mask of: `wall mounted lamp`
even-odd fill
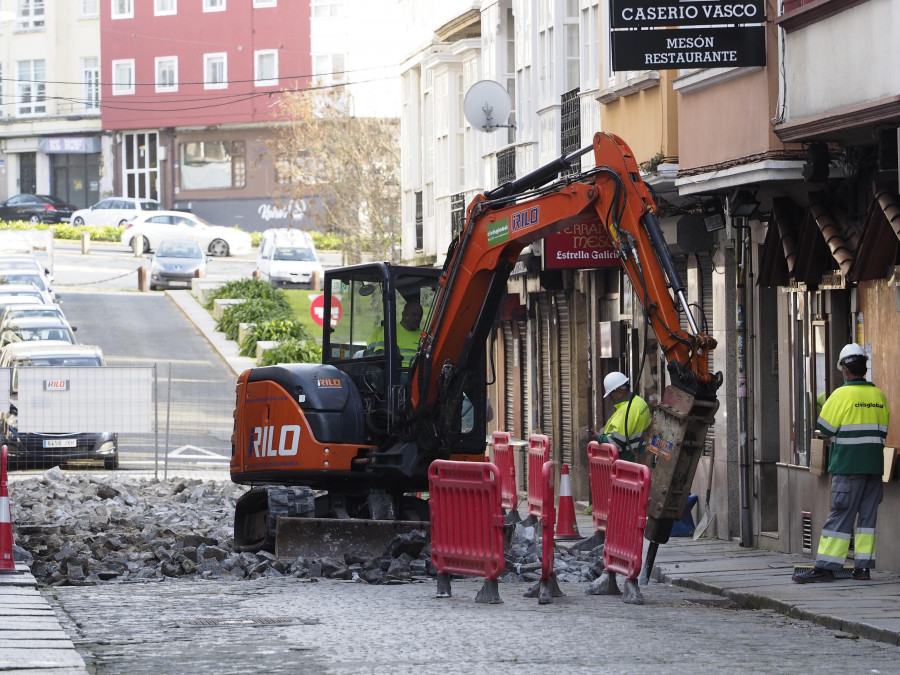
[[[760,203],[748,190],[742,189],[737,191],[730,201],[729,206],[729,210],[732,217],[751,218],[756,214],[758,214],[758,210]]]

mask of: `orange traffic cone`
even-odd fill
[[[578,531],[575,515],[574,503],[571,492],[571,488],[568,465],[563,463],[560,480],[560,487],[559,500],[557,512],[558,513],[556,527],[555,539],[580,539],[581,537]]]
[[[13,536],[9,495],[7,487],[7,476],[6,472],[7,462],[7,446],[3,445],[0,449],[0,573],[16,572],[13,551]]]

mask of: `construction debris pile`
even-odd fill
[[[235,504],[246,488],[231,482],[178,478],[163,481],[130,478],[112,474],[100,477],[52,468],[41,477],[18,480],[9,483],[16,558],[30,562],[33,575],[43,585],[86,585],[104,582],[151,581],[190,576],[206,579],[253,579],[267,576],[324,577],[375,583],[397,583],[436,576],[424,531],[413,531],[395,538],[380,557],[347,550],[342,559],[301,557],[291,561],[279,560],[269,552],[236,552],[233,547],[233,517]],[[530,583],[540,578],[540,537],[534,528],[517,524],[507,550],[507,570],[501,581]],[[602,546],[589,551],[557,551],[556,572],[559,581],[593,581],[602,571]]]

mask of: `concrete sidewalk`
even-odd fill
[[[744,547],[728,541],[704,538],[697,541],[689,538],[671,538],[669,543],[659,546],[651,579],[725,597],[744,607],[772,609],[792,617],[813,622],[832,629],[895,645],[900,644],[900,574],[872,570],[871,581],[857,581],[847,578],[825,583],[799,584],[792,582],[794,565],[811,566],[815,560],[811,557],[779,553]],[[652,583],[642,590],[645,595],[652,594]]]
[[[26,565],[18,564],[16,573],[0,573],[0,672],[30,673],[81,674],[88,673],[84,661],[63,629],[50,605],[37,589],[36,581]]]

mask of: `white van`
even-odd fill
[[[285,228],[272,228],[264,231],[259,247],[256,272],[257,277],[278,287],[293,288],[308,288],[314,290],[321,290],[324,271],[318,259],[311,235],[307,231]]]

